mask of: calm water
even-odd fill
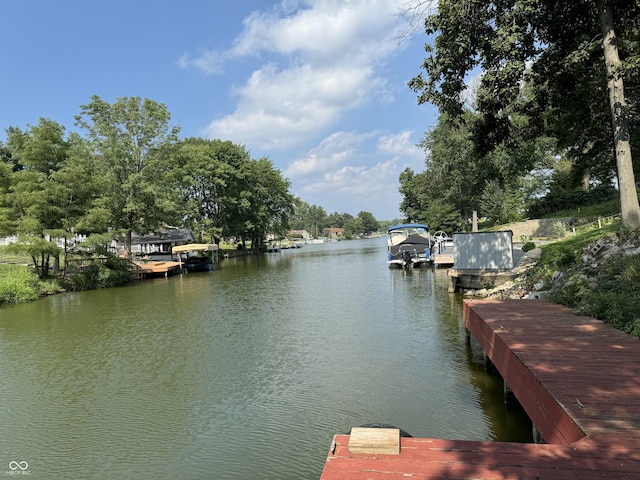
[[[521,413],[506,410],[502,403],[502,381],[481,370],[481,352],[465,344],[461,299],[448,294],[446,270],[395,271],[387,269],[384,239],[313,245],[269,255],[226,260],[213,272],[150,280],[121,288],[59,295],[26,305],[0,309],[0,476],[10,476],[9,462],[28,462],[31,478],[238,479],[319,479],[333,433],[348,433],[351,427],[376,422],[395,424],[415,436],[476,440],[529,441],[531,428]]]

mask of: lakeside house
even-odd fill
[[[169,228],[160,231],[141,235],[142,234],[132,233],[132,244],[131,246],[132,254],[171,254],[171,247],[195,242],[196,238],[190,229],[176,228]],[[124,242],[113,240],[110,248],[119,254],[124,254],[125,246]]]
[[[336,227],[327,229],[328,231],[328,235],[329,239],[342,239],[344,235],[344,229],[342,228],[337,228]]]
[[[309,240],[313,238],[313,236],[306,230],[291,230],[290,232],[290,236],[294,238],[301,238],[305,240]]]

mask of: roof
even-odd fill
[[[387,232],[389,232],[395,230],[413,228],[422,228],[428,231],[430,228],[429,226],[425,224],[413,223],[409,223],[405,224],[401,224],[394,226],[388,228]]]
[[[171,228],[173,229],[168,229],[143,235],[132,233],[132,245],[147,244],[162,244],[171,243],[190,242],[196,240],[191,230],[189,229]]]
[[[215,251],[219,249],[218,245],[212,244],[185,244],[187,245],[176,246],[172,247],[172,253],[181,253],[197,251]]]

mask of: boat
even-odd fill
[[[431,250],[432,262],[436,267],[453,266],[454,262],[454,240],[443,231],[439,231],[432,235],[434,242]]]
[[[213,270],[213,259],[209,253],[216,251],[219,249],[218,245],[212,244],[187,244],[185,245],[177,246],[172,248],[172,253],[177,255],[181,268],[188,272],[209,271]]]
[[[416,223],[394,225],[387,230],[387,243],[388,247],[387,262],[389,268],[418,268],[427,265],[431,265],[432,261],[431,252],[434,242],[430,234],[428,225]]]

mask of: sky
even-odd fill
[[[74,118],[94,94],[111,104],[121,97],[149,98],[165,105],[171,114],[171,124],[180,127],[180,138],[196,137],[227,140],[245,146],[253,159],[268,157],[291,183],[291,193],[310,204],[322,207],[328,214],[370,212],[379,220],[401,219],[398,175],[407,167],[417,172],[425,170],[425,152],[416,145],[436,122],[438,112],[432,105],[418,105],[416,95],[406,84],[420,72],[427,35],[420,31],[409,37],[399,35],[407,26],[408,19],[400,15],[409,0],[243,0],[233,1],[189,0],[184,1],[146,0],[96,2],[84,0],[1,0],[0,58],[3,72],[0,76],[0,141],[5,141],[8,126],[25,130],[42,118],[54,120],[71,132],[78,131]]]

